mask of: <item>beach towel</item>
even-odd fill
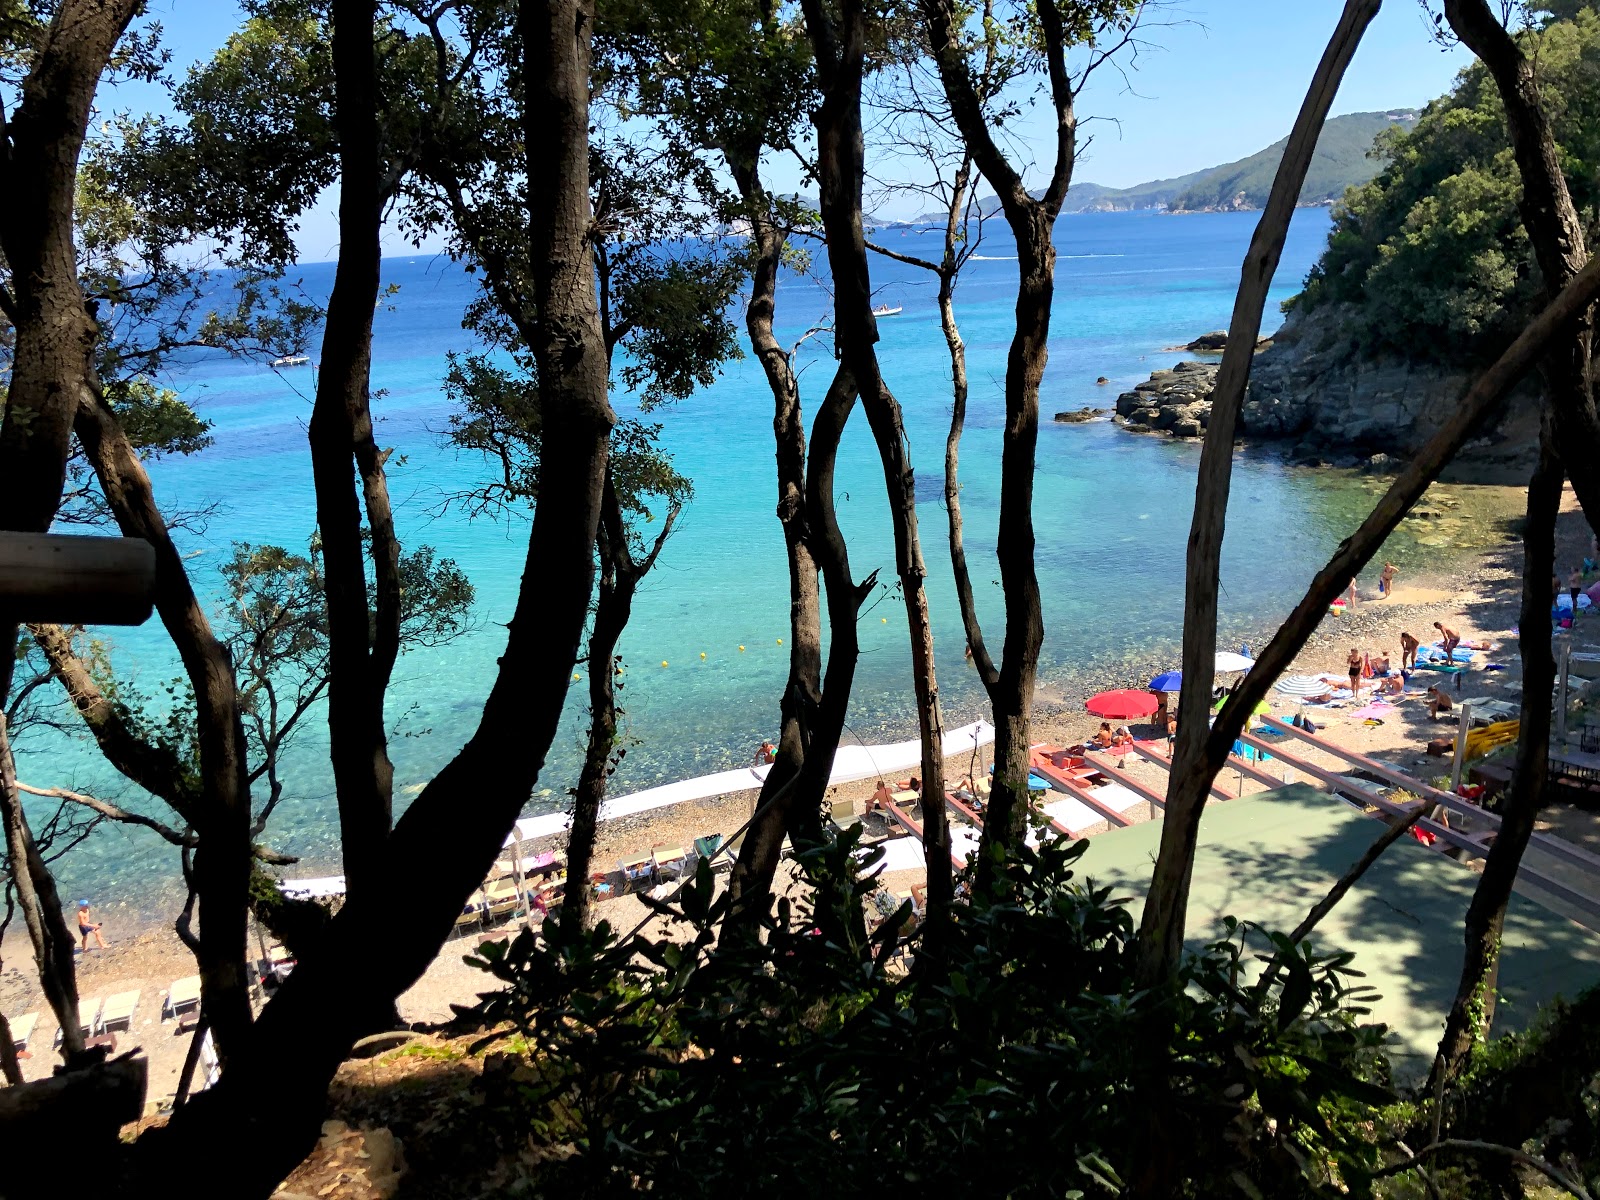
[[[1395,713],[1395,706],[1382,700],[1375,700],[1348,715],[1355,719],[1381,718]]]

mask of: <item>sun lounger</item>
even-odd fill
[[[38,1020],[38,1012],[30,1012],[9,1020],[11,1036],[15,1052],[20,1057],[28,1055],[28,1045]]]
[[[101,1033],[109,1032],[113,1026],[119,1026],[125,1030],[130,1030],[140,993],[139,989],[114,994],[106,998],[99,1013],[97,1031]]]
[[[86,1038],[90,1037],[96,1030],[103,1001],[97,997],[89,999],[80,999],[79,1006],[79,1021],[81,1034]],[[58,1027],[55,1036],[54,1045],[59,1046],[62,1041],[62,1033]]]
[[[651,860],[657,875],[669,873],[674,877],[682,876],[685,865],[686,856],[682,847],[657,847],[652,850]]]
[[[502,916],[514,911],[521,906],[522,900],[516,880],[509,878],[503,878],[492,883],[484,890],[485,906],[485,914],[491,919]]]
[[[635,882],[650,878],[654,870],[654,859],[650,854],[619,861],[619,868],[626,882]]]
[[[485,898],[482,890],[477,890],[469,897],[467,903],[462,912],[456,919],[452,933],[458,933],[465,929],[481,924],[484,917]]]
[[[170,985],[166,999],[166,1010],[169,1015],[177,1017],[190,1010],[198,1009],[201,997],[201,984],[199,975],[192,975],[175,981]]]

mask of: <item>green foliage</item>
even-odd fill
[[[1370,1120],[1388,1102],[1380,1027],[1361,1024],[1364,994],[1346,955],[1322,957],[1273,937],[1264,948],[1281,962],[1275,981],[1264,988],[1247,983],[1252,928],[1231,922],[1225,938],[1189,960],[1173,990],[1137,991],[1131,981],[1133,924],[1124,903],[1076,874],[1087,843],[1045,843],[1008,866],[1004,900],[977,896],[958,904],[938,968],[920,961],[906,974],[891,964],[906,907],[866,934],[855,866],[859,827],[800,856],[815,899],[778,902],[759,938],[711,946],[726,905],[704,862],[672,911],[678,937],[621,942],[607,926],[575,931],[556,921],[485,950],[478,963],[506,986],[485,996],[475,1016],[512,1023],[530,1042],[535,1137],[552,1157],[539,1181],[545,1194],[594,1195],[630,1186],[683,1196],[863,1194],[868,1188],[956,1195],[1117,1195],[1157,1157],[1173,1165],[1185,1196],[1335,1195],[1362,1182],[1379,1161]]]
[[[1359,348],[1422,359],[1486,361],[1495,357],[1525,323],[1540,286],[1517,208],[1522,193],[1497,91],[1484,69],[1477,63],[1463,72],[1451,93],[1427,106],[1413,130],[1385,132],[1376,145],[1389,163],[1370,183],[1349,192],[1336,210],[1328,248],[1308,277],[1302,308],[1341,303],[1351,306],[1345,326]],[[1563,166],[1579,213],[1592,213],[1600,191],[1600,16],[1587,6],[1565,19],[1519,35],[1525,53],[1536,61],[1543,101],[1562,152]]]

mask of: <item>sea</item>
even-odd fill
[[[1066,215],[1059,220],[1057,285],[1036,466],[1037,563],[1046,625],[1040,694],[1073,705],[1095,683],[1141,686],[1135,667],[1177,666],[1198,443],[1127,433],[1108,422],[1053,423],[1054,411],[1113,405],[1116,394],[1190,355],[1170,348],[1227,323],[1256,213],[1176,215],[1143,212]],[[611,781],[614,794],[746,763],[775,728],[786,667],[787,578],[776,504],[771,399],[758,363],[746,355],[694,396],[654,413],[664,445],[694,485],[693,500],[644,584],[622,643],[625,761]],[[473,629],[447,646],[413,649],[399,660],[388,702],[398,807],[403,807],[471,735],[492,680],[523,571],[528,520],[472,518],[457,499],[491,474],[483,459],[448,448],[443,434],[452,409],[441,384],[450,354],[476,348],[461,319],[477,283],[448,256],[386,256],[382,283],[395,289],[375,314],[373,402],[403,544],[456,560],[477,587]],[[203,525],[176,534],[202,596],[221,606],[218,569],[238,541],[303,551],[314,530],[314,501],[306,435],[314,384],[313,367],[284,368],[199,351],[164,378],[213,426],[214,444],[198,454],[150,463],[156,495],[166,508],[211,511]],[[964,650],[949,564],[941,472],[950,405],[949,371],[931,273],[879,257],[871,264],[877,300],[904,310],[879,322],[883,374],[903,406],[911,445],[944,712],[950,726],[985,715],[985,702]],[[1223,644],[1283,617],[1319,566],[1371,505],[1373,482],[1347,473],[1291,467],[1269,453],[1237,456],[1222,569]],[[993,220],[956,293],[972,384],[961,459],[965,532],[978,606],[991,646],[1001,642],[1003,603],[994,556],[1005,367],[1018,269],[1008,230]],[[869,743],[915,736],[905,614],[897,593],[884,479],[866,422],[858,407],[840,447],[836,502],[858,580],[875,570],[885,585],[862,611],[861,652],[846,739]],[[164,902],[178,873],[176,852],[140,829],[106,824],[58,864],[67,893],[145,911]],[[304,860],[291,874],[338,869],[338,840],[323,709],[309,717],[284,758],[285,797],[264,840]],[[80,739],[39,727],[18,738],[19,777],[32,785],[66,787],[157,810]],[[795,271],[778,288],[779,337],[796,351],[804,404],[812,414],[834,368],[826,327],[832,305],[825,280]],[[154,696],[179,667],[158,620],[137,629],[95,630],[119,675]],[[575,684],[528,813],[559,809],[577,775],[586,723],[583,689]],[[1281,322],[1279,303],[1299,290],[1331,227],[1325,208],[1295,213],[1265,313],[1265,332]],[[1400,533],[1386,551],[1404,570],[1422,570],[1449,551]],[[877,235],[895,249],[937,259],[938,231],[890,228]],[[301,265],[292,276],[313,297],[332,289],[333,263]],[[616,395],[619,413],[634,411],[632,396]]]

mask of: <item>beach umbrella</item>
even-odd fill
[[[1110,720],[1132,720],[1150,716],[1158,709],[1158,701],[1150,692],[1136,689],[1122,689],[1098,693],[1086,702],[1086,710],[1094,715]]]
[[[1276,690],[1287,695],[1303,697],[1321,695],[1330,691],[1332,685],[1318,676],[1307,675],[1286,676],[1275,683]]]
[[[1256,664],[1253,659],[1234,652],[1218,651],[1215,656],[1214,670],[1223,673],[1245,672],[1249,670]]]
[[[1175,693],[1181,690],[1181,671],[1166,671],[1154,677],[1149,683],[1148,688],[1154,692]]]

